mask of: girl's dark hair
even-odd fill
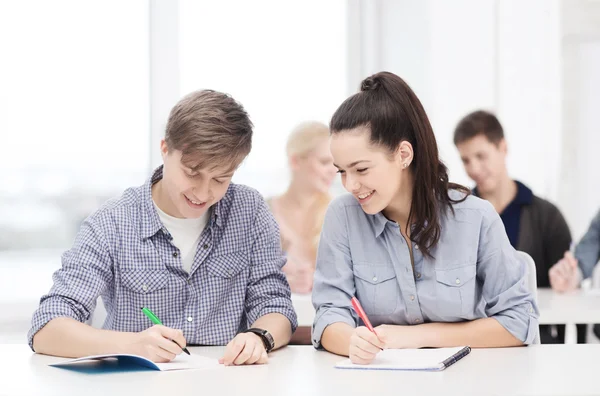
[[[388,72],[380,72],[362,81],[360,92],[345,100],[333,115],[330,125],[331,133],[334,134],[360,127],[367,127],[371,132],[370,140],[372,144],[387,148],[392,153],[396,151],[402,141],[408,141],[413,146],[414,158],[410,167],[414,173],[416,182],[413,190],[412,203],[406,228],[407,234],[410,223],[415,225],[410,239],[417,244],[425,255],[431,257],[431,251],[439,241],[441,232],[440,217],[448,207],[454,213],[452,204],[464,201],[471,192],[466,187],[449,182],[447,168],[439,159],[437,143],[432,128],[422,104],[408,85],[398,76]],[[466,195],[461,200],[454,200],[449,197],[449,189],[457,189]]]

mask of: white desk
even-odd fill
[[[548,288],[539,288],[537,294],[538,304],[540,311],[540,324],[565,324],[565,343],[572,344],[577,343],[577,333],[575,324],[589,324],[600,323],[600,293],[596,290],[578,290],[566,293],[558,293]]]
[[[581,323],[586,324],[600,323],[600,293],[596,290],[579,290],[567,293],[557,293],[548,288],[539,288],[537,292],[537,298],[540,311],[540,324],[563,324],[567,325],[567,330],[566,341],[569,343],[576,343],[576,335],[575,324]],[[305,326],[311,326],[314,318],[314,309],[311,302],[310,295],[292,295],[293,303],[298,315],[299,324]]]
[[[557,293],[548,288],[540,288],[537,295],[540,312],[540,324],[566,324],[585,323],[587,324],[600,323],[600,293],[590,290],[586,291],[582,290],[578,290],[567,293]]]
[[[310,294],[292,294],[292,302],[298,318],[298,325],[311,327],[314,321],[315,313]]]
[[[32,354],[26,345],[0,344],[1,394],[12,395],[135,395],[249,395],[280,396],[303,395],[395,395],[432,394],[455,395],[547,395],[585,395],[600,394],[600,379],[597,374],[600,345],[540,345],[524,348],[473,350],[469,356],[442,372],[419,372],[339,370],[332,367],[340,357],[305,346],[287,347],[271,355],[269,364],[264,366],[230,367],[208,371],[197,370],[173,372],[142,371],[87,374],[47,366],[61,359]],[[217,358],[221,356],[223,347],[208,348],[190,348],[191,352]]]

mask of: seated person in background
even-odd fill
[[[28,337],[29,345],[35,352],[65,357],[120,353],[140,355],[159,363],[172,360],[187,345],[227,345],[221,362],[227,365],[266,363],[269,350],[287,344],[296,325],[296,316],[291,300],[290,289],[281,268],[286,261],[281,251],[278,227],[263,198],[254,189],[230,183],[234,172],[251,150],[252,125],[243,107],[228,95],[205,89],[186,96],[172,109],[160,148],[164,164],[157,168],[144,185],[126,190],[120,198],[108,202],[84,221],[72,248],[62,256],[62,267],[53,276],[54,284],[34,314]],[[102,330],[85,325],[95,307],[98,296],[102,296],[107,312],[107,317]],[[142,307],[148,307],[165,325],[153,325],[142,311]]]
[[[317,247],[325,212],[330,201],[329,190],[336,173],[329,147],[329,127],[319,122],[306,122],[297,126],[289,136],[286,148],[291,174],[291,181],[287,190],[283,195],[267,200],[280,228],[283,250],[287,257],[287,262],[283,268],[293,293],[306,294],[312,292]],[[311,345],[310,326],[300,326],[293,335],[290,344]]]
[[[520,182],[509,177],[506,164],[507,146],[502,127],[496,116],[488,112],[479,110],[467,115],[458,124],[454,133],[454,142],[460,154],[466,173],[476,184],[473,194],[490,202],[500,215],[511,244],[515,249],[528,253],[536,264],[537,287],[550,287],[548,269],[568,250],[571,239],[570,231],[560,211],[551,203],[534,195],[530,189]],[[541,343],[564,343],[564,326],[541,325],[540,330]],[[583,327],[581,337],[585,337],[585,327]]]
[[[447,168],[439,159],[437,143],[426,113],[418,98],[403,80],[394,74],[382,72],[363,80],[360,92],[347,99],[335,112],[331,121],[331,151],[345,188],[351,193],[334,199],[326,214],[319,245],[312,297],[316,312],[313,328],[313,345],[337,354],[349,356],[353,363],[369,364],[383,348],[447,347],[468,345],[472,347],[507,347],[533,343],[537,333],[538,312],[533,295],[526,287],[526,271],[509,241],[499,217],[490,203],[470,195],[468,189],[449,182]],[[376,331],[376,335],[363,326],[351,306],[352,296],[357,296]]]
[[[292,292],[304,294],[311,292],[316,258],[316,251],[324,215],[330,200],[328,192],[336,173],[329,147],[329,127],[319,122],[305,122],[295,128],[288,139],[286,150],[291,171],[291,181],[286,192],[280,196],[271,198],[267,201],[279,225],[280,229],[283,250],[287,258],[287,262],[283,268],[291,288]]]
[[[592,221],[587,231],[575,248],[574,256],[570,251],[565,251],[563,257],[550,269],[549,273],[550,283],[553,289],[559,292],[566,292],[574,290],[580,287],[581,281],[592,276],[594,268],[600,259],[600,210]],[[596,324],[593,328],[596,336],[600,338],[600,325]]]

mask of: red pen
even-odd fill
[[[376,335],[378,335],[377,334],[375,330],[371,324],[369,320],[360,303],[356,297],[352,297],[351,302],[352,305],[355,311],[365,324],[368,329]]]

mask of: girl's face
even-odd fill
[[[370,142],[370,132],[367,128],[362,127],[351,130],[333,134],[330,146],[335,165],[341,175],[342,182],[346,190],[354,195],[365,212],[369,214],[375,214],[384,210],[399,194],[406,182],[402,174],[404,163],[399,150],[397,154],[391,153],[386,148],[375,146]]]

